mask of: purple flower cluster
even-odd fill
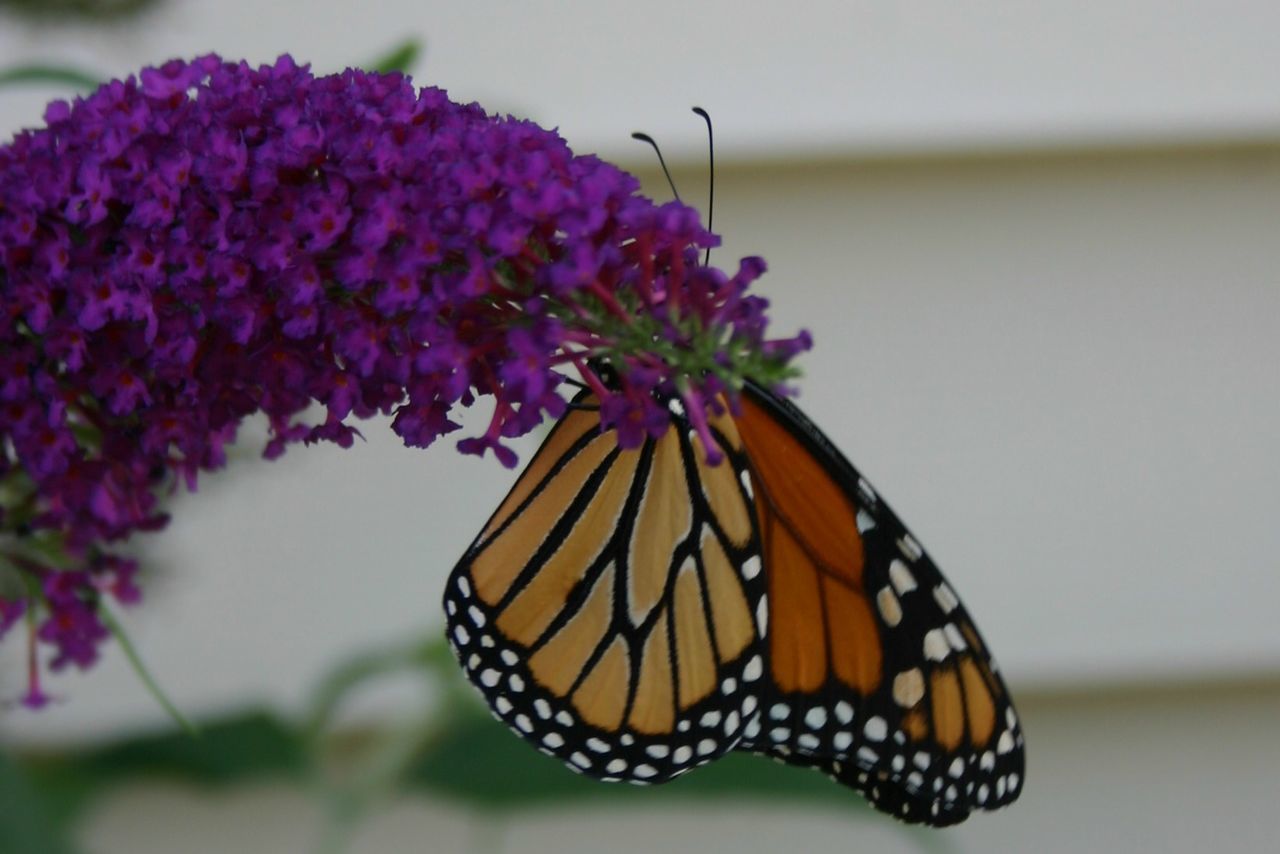
[[[458,443],[465,453],[492,451],[509,467],[516,457],[504,442],[563,412],[562,373],[575,369],[600,395],[602,420],[629,447],[668,424],[662,397],[679,395],[697,423],[710,401],[749,377],[773,384],[787,378],[789,358],[808,346],[808,336],[767,342],[764,300],[745,293],[764,263],[746,258],[733,276],[698,264],[699,251],[716,243],[692,209],[640,197],[635,178],[592,156],[575,157],[560,137],[529,122],[489,116],[476,105],[456,105],[437,89],[415,90],[404,76],[358,72],[316,77],[287,57],[257,69],[212,57],[173,62],[103,86],[87,98],[49,105],[44,128],[20,134],[0,152],[0,635],[25,612],[38,613],[32,637],[53,647],[52,668],[89,665],[107,632],[95,609],[105,598],[135,602],[134,564],[105,552],[107,545],[166,524],[158,499],[179,482],[194,490],[199,471],[219,468],[243,418],[261,411],[270,421],[269,458],[297,441],[353,443],[351,420],[386,413],[407,445],[423,447],[459,427],[450,415],[487,394],[495,402],[487,431]],[[306,424],[300,415],[315,402],[325,407],[322,421]]]

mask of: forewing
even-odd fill
[[[862,792],[877,807],[907,821],[944,825],[963,820],[972,809],[993,809],[1017,798],[1024,774],[1023,737],[1009,695],[971,618],[931,559],[860,474],[797,408],[759,388],[748,387],[738,425],[749,458],[768,584],[768,695],[760,718],[748,727],[741,747],[821,770]]]

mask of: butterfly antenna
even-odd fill
[[[647,134],[642,132],[635,132],[631,134],[632,138],[646,143],[653,148],[657,156],[662,169],[667,179],[672,192],[676,200],[680,202],[680,197],[659,147],[655,140]]]
[[[714,180],[715,176],[714,159],[714,150],[712,122],[708,112],[701,107],[693,106],[692,111],[703,118],[707,126],[709,153],[709,170],[710,174],[709,181],[709,193],[707,231],[711,231],[712,227],[714,207]],[[703,266],[709,266],[711,248],[707,247]]]

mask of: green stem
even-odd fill
[[[198,727],[182,714],[164,692],[143,663],[137,651],[120,623],[106,606],[105,602],[99,602],[98,611],[103,621],[121,647],[135,672],[146,688],[171,717],[189,736],[199,737],[200,733]]]

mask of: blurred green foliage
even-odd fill
[[[364,67],[368,70],[385,73],[398,72],[410,74],[420,58],[424,48],[421,41],[414,39],[405,41],[371,63]]]
[[[163,779],[215,790],[270,779],[292,783],[326,801],[337,828],[349,828],[388,791],[419,792],[493,815],[586,802],[614,801],[636,805],[718,799],[731,803],[752,802],[824,804],[855,817],[868,811],[862,799],[818,774],[737,753],[663,786],[643,787],[604,784],[570,772],[564,765],[532,749],[485,712],[442,643],[434,641],[361,657],[337,670],[317,694],[315,715],[296,725],[259,710],[201,722],[199,736],[192,736],[177,727],[135,735],[93,748],[57,754],[0,752],[0,851],[34,851],[75,854],[67,834],[96,798],[130,782]],[[327,732],[329,713],[369,681],[398,671],[415,672],[437,686],[434,709],[422,713],[424,724],[405,731]]]
[[[40,64],[25,64],[0,69],[0,86],[30,84],[55,86],[84,91],[90,90],[97,87],[102,80],[99,76],[68,66]]]
[[[102,21],[128,17],[145,11],[160,4],[162,0],[0,0],[0,8],[8,9],[28,17],[43,19],[68,19],[87,18]]]
[[[24,85],[39,85],[63,88],[79,92],[95,89],[106,77],[74,66],[52,63],[27,63],[0,68],[0,87]],[[372,61],[362,64],[363,68],[384,73],[397,72],[409,74],[420,60],[424,50],[423,42],[417,39],[407,39]],[[38,1],[28,2],[24,0],[0,0],[0,9],[7,5],[33,6],[40,5]]]
[[[406,787],[423,789],[475,808],[502,811],[561,804],[582,800],[626,800],[632,803],[647,804],[670,798],[686,803],[695,798],[753,799],[758,800],[800,799],[807,803],[821,802],[861,811],[863,801],[819,774],[801,771],[745,754],[732,754],[669,783],[651,787],[606,784],[571,772],[561,762],[539,753],[487,715],[474,715],[459,719],[418,757],[405,776]]]
[[[74,850],[68,836],[68,825],[57,812],[58,800],[49,789],[43,787],[18,763],[4,754],[0,753],[0,815],[0,852],[47,852],[51,854],[71,854]]]

